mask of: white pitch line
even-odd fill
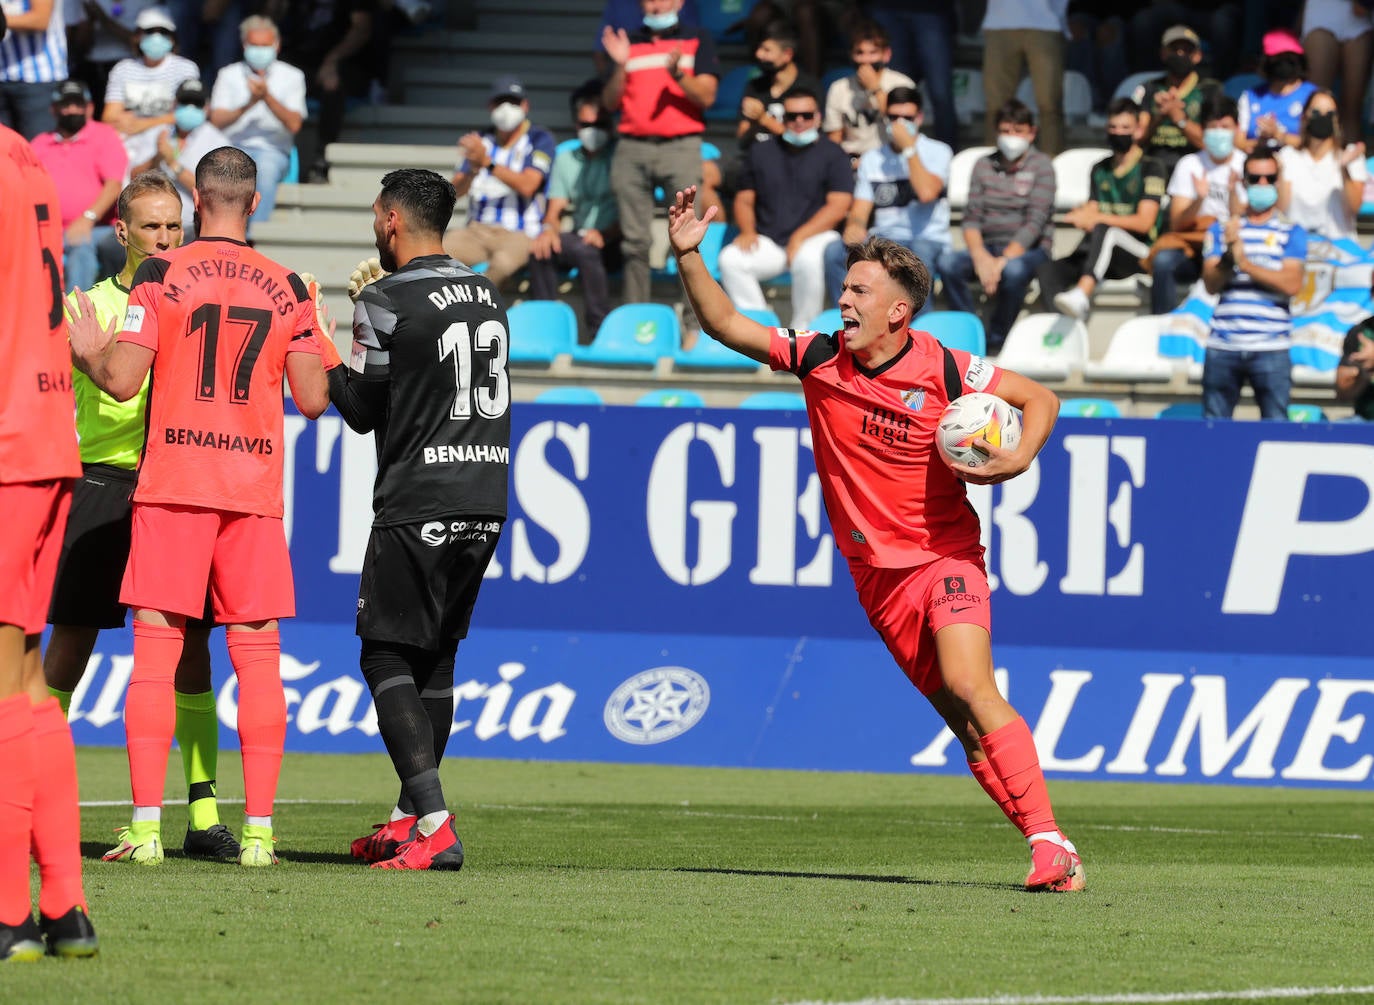
[[[844,1003],[812,1001],[793,1003],[793,1005],[1169,1005],[1173,1003],[1224,1001],[1249,1001],[1314,997],[1366,996],[1374,993],[1374,986],[1288,987],[1247,989],[1232,991],[1195,991],[1191,992],[1095,994],[1067,996],[1033,995],[1008,995],[954,998],[872,998]]]
[[[275,805],[360,805],[362,801],[345,799],[329,800],[304,799],[275,799]],[[95,808],[124,807],[133,805],[130,800],[92,800],[79,802],[79,806],[83,808]],[[216,801],[221,804],[232,805],[241,805],[246,801],[243,799],[220,798]]]

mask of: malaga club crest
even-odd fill
[[[668,666],[650,669],[628,679],[615,689],[604,707],[604,719],[608,732],[624,742],[639,745],[657,744],[680,736],[699,722],[709,706],[710,692],[706,679],[688,668]]]

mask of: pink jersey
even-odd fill
[[[770,348],[770,366],[800,376],[813,438],[815,461],[837,546],[845,556],[879,568],[910,568],[941,557],[981,557],[979,520],[966,498],[965,486],[940,458],[935,445],[936,426],[947,401],[944,347],[929,333],[912,330],[906,347],[877,371],[866,371],[844,347],[842,335],[776,328]],[[1002,372],[983,358],[958,350],[950,350],[958,371],[961,394],[976,391],[994,392]]]

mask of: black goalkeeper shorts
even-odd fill
[[[459,516],[414,523],[372,528],[362,568],[357,616],[357,634],[364,639],[394,642],[434,651],[447,641],[465,638],[483,577],[499,539],[504,519],[490,516]]]

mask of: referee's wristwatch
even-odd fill
[[[96,213],[90,209],[87,209],[82,212],[81,216],[92,223],[98,222],[98,217]]]

